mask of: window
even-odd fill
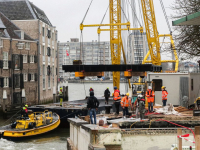
[[[4,87],[9,87],[9,79],[10,78],[6,77],[4,79]]]
[[[43,56],[45,56],[45,47],[43,45],[42,49],[43,53]]]
[[[193,91],[193,79],[191,79],[191,91]]]
[[[30,63],[34,63],[34,55],[31,55],[30,58]]]
[[[25,48],[26,50],[30,50],[30,43],[28,42],[25,43]]]
[[[153,79],[153,84],[154,82],[153,88],[154,86],[153,90],[156,91],[161,91],[162,84],[162,80],[160,79]]]
[[[52,74],[54,77],[54,65],[52,68]]]
[[[14,69],[20,69],[20,64],[21,66],[20,61],[24,61],[22,59],[24,58],[20,59],[22,55],[20,55],[14,54],[13,57]]]
[[[31,78],[30,81],[35,81],[35,77],[34,74],[31,74]]]
[[[20,92],[16,92],[14,93],[13,94],[13,98],[14,96],[13,103],[14,104],[21,104],[21,93]]]
[[[8,52],[3,52],[3,69],[8,69]]]
[[[48,76],[48,88],[52,87],[51,86],[50,81],[50,76]]]
[[[23,75],[24,81],[27,81],[27,73],[24,73],[24,77]]]
[[[43,89],[45,89],[45,77],[43,77]]]
[[[24,43],[19,43],[21,42],[17,43],[18,50],[19,49],[23,49],[24,47]]]
[[[14,31],[19,38],[23,40],[24,38],[24,31],[18,30],[16,30]]]
[[[42,36],[45,36],[45,29],[46,28],[42,27]]]
[[[43,65],[43,76],[45,76],[45,65]]]
[[[54,49],[52,49],[52,58],[54,58]]]
[[[0,39],[0,47],[3,47],[3,41],[4,40]]]
[[[27,63],[27,55],[23,55],[23,63]]]
[[[20,88],[20,74],[14,74],[14,88]]]

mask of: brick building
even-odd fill
[[[21,104],[22,100],[21,97],[22,89],[25,89],[27,102],[36,103],[38,100],[38,96],[37,92],[38,88],[38,70],[37,66],[38,62],[37,59],[38,43],[18,27],[9,20],[5,15],[0,12],[0,28],[4,27],[5,28],[3,32],[0,32],[0,89],[0,104],[2,105],[4,101],[7,108],[8,106],[15,104]],[[7,100],[5,100],[3,100],[3,91],[6,91],[7,95]]]
[[[0,0],[0,11],[6,15],[9,19],[34,40],[38,41],[38,52],[37,50],[38,58],[38,67],[37,65],[38,73],[38,89],[37,87],[38,94],[37,98],[38,98],[40,102],[51,100],[53,99],[53,88],[57,89],[57,32],[56,27],[53,26],[44,12],[44,11],[39,8],[29,1],[27,0]]]

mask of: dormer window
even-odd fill
[[[24,40],[24,31],[20,30],[16,30],[14,31],[19,38],[23,40]]]

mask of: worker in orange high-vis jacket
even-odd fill
[[[154,98],[155,95],[153,90],[152,92],[152,88],[153,87],[149,86],[147,92],[146,90],[146,95],[148,103],[148,110],[149,112],[153,112],[153,108]]]
[[[116,115],[119,115],[119,110],[121,98],[120,96],[120,92],[117,88],[115,85],[114,90],[113,98],[116,110]]]
[[[162,86],[162,98],[163,106],[166,106],[167,101],[167,97],[168,93],[165,86]]]
[[[129,93],[125,93],[127,94],[121,99],[121,106],[123,110],[123,116],[128,116],[129,115],[128,108],[131,104],[130,102],[131,102],[129,98]]]

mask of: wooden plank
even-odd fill
[[[178,150],[182,150],[182,138],[178,138]],[[177,136],[183,135],[182,134],[182,129],[177,129]]]

